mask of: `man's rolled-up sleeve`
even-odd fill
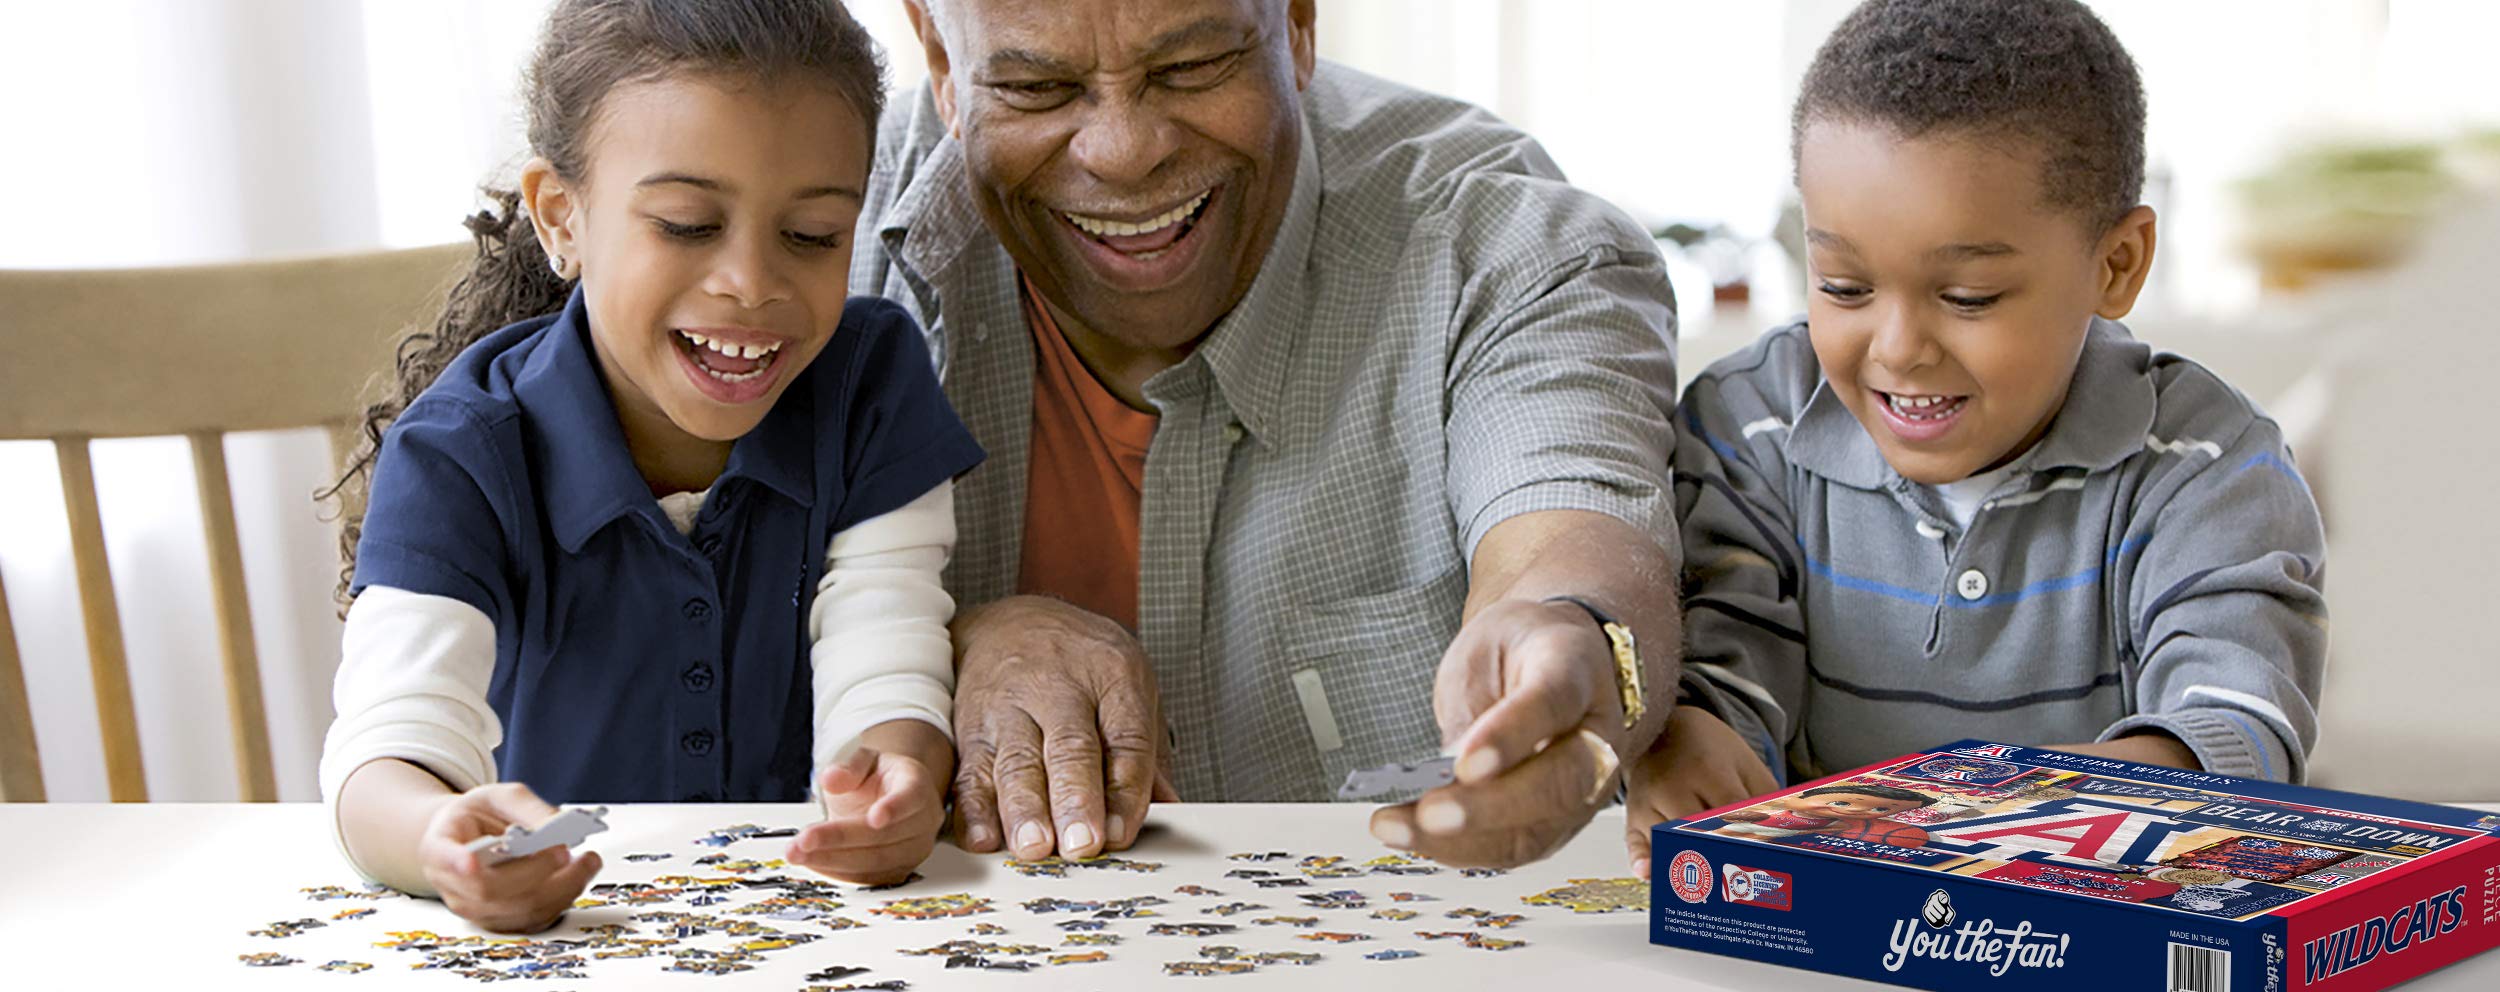
[[[1550,510],[1582,510],[1608,514],[1655,536],[1671,554],[1676,546],[1667,460],[1673,437],[1675,311],[1666,274],[1656,255],[1631,253],[1615,246],[1599,246],[1550,269],[1475,327],[1460,328],[1446,389],[1447,490],[1468,556],[1497,524],[1521,514]]]

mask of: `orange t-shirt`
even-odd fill
[[[1026,512],[1018,580],[1019,593],[1052,595],[1137,629],[1142,485],[1147,453],[1158,422],[1158,414],[1132,409],[1098,381],[1071,348],[1028,281],[1023,292],[1025,317],[1036,341],[1035,383]]]

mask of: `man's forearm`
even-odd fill
[[[1470,619],[1490,604],[1513,599],[1538,600],[1567,595],[1590,601],[1631,628],[1637,642],[1644,675],[1647,713],[1628,735],[1626,754],[1644,751],[1663,728],[1673,699],[1682,642],[1681,616],[1677,601],[1678,562],[1672,550],[1644,531],[1612,516],[1588,511],[1554,510],[1522,514],[1494,526],[1479,544],[1471,565],[1466,616]],[[1609,685],[1615,678],[1610,665],[1604,677]]]

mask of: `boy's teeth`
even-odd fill
[[[1945,396],[1932,396],[1912,397],[1895,394],[1886,394],[1889,405],[1898,413],[1913,419],[1929,419],[1944,412],[1946,408],[1958,403],[1960,398]]]
[[[1062,214],[1086,233],[1099,237],[1123,237],[1152,233],[1185,220],[1205,202],[1208,194],[1202,193],[1195,198],[1165,214],[1141,223],[1128,223],[1097,218],[1071,213]]]

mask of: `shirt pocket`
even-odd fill
[[[1306,604],[1286,621],[1285,691],[1302,717],[1308,743],[1320,766],[1321,782],[1309,799],[1331,799],[1350,770],[1427,757],[1436,753],[1441,739],[1432,706],[1432,693],[1439,662],[1459,626],[1467,587],[1467,569],[1459,562],[1423,583],[1387,592]]]

